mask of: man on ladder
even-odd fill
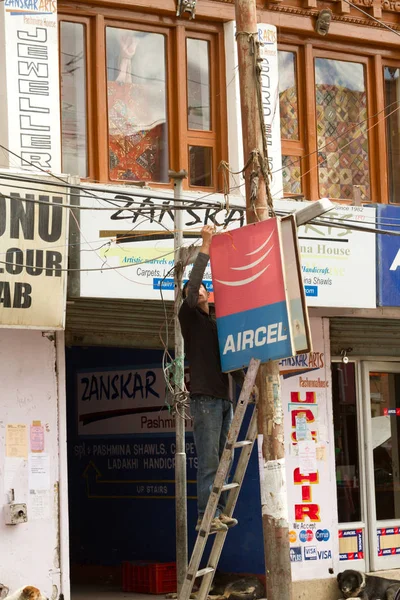
[[[190,408],[194,430],[194,438],[198,459],[197,482],[198,508],[198,519],[195,530],[199,531],[210,493],[224,448],[233,416],[232,402],[230,398],[228,374],[222,373],[220,359],[216,321],[210,310],[208,300],[209,294],[202,280],[209,258],[209,252],[214,229],[207,225],[202,228],[202,245],[188,280],[183,289],[184,300],[179,312],[179,319],[185,346],[185,353],[189,362],[191,395]],[[225,514],[226,494],[222,492],[210,529],[210,533],[225,531],[239,523],[236,519]],[[232,373],[235,382],[242,386],[245,374],[240,370]]]

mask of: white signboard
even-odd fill
[[[286,473],[289,519],[290,553],[294,580],[302,580],[327,577],[329,568],[334,568],[334,558],[338,556],[336,490],[332,406],[332,398],[329,343],[329,330],[327,320],[312,318],[311,325],[314,352],[309,353],[281,361],[280,370],[283,380],[282,389],[284,409]]]
[[[96,200],[83,191],[80,205],[89,206],[94,210],[82,210],[80,216],[80,266],[83,270],[80,277],[80,296],[88,297],[160,299],[160,285],[163,280],[163,298],[173,300],[173,257],[174,203],[172,191],[149,190],[137,192],[135,197],[132,188],[111,188],[106,193],[93,186],[88,190],[95,195]],[[298,229],[303,278],[308,306],[341,307],[376,307],[375,234],[356,231],[351,227],[358,226],[374,229],[375,208],[337,205],[324,219],[325,225],[305,225]],[[228,210],[212,208],[199,210],[195,203],[202,195],[185,192],[185,198],[193,198],[193,204],[186,202],[187,209],[183,211],[184,245],[200,244],[200,231],[203,224],[215,224],[218,232],[225,226],[229,229],[245,225],[244,209],[232,208]],[[302,207],[302,203],[290,201],[276,201],[274,205],[277,212],[290,212]],[[231,196],[229,205],[239,207],[245,200]],[[217,194],[207,197],[208,202],[223,202],[223,195]],[[211,290],[211,273],[208,267],[203,278]],[[183,277],[189,277],[190,266]],[[111,210],[96,210],[99,206]],[[152,193],[162,198],[153,198]]]
[[[299,228],[298,233],[302,267],[303,280],[308,306],[366,308],[376,308],[376,245],[375,234],[352,229],[352,227],[363,227],[367,229],[375,229],[375,207],[364,207],[336,205],[335,209],[329,212],[321,219],[326,225],[308,224]],[[276,210],[293,210],[293,202],[287,201],[275,202]]]
[[[6,93],[8,112],[9,147],[18,156],[10,158],[10,165],[32,169],[36,167],[55,172],[61,172],[60,132],[58,40],[57,17],[57,0],[4,0],[0,5],[0,11],[3,15],[3,22],[0,14],[0,30],[4,24],[5,36],[5,45]]]
[[[154,198],[151,191],[139,192],[133,197],[134,190],[120,187],[112,188],[106,193],[100,192],[93,186],[89,190],[96,195],[98,201],[87,196],[81,200],[81,205],[92,206],[94,210],[83,210],[80,215],[81,241],[80,266],[83,270],[80,277],[80,295],[86,297],[160,299],[160,285],[162,285],[164,299],[172,300],[174,296],[174,243],[173,236],[174,226],[173,195],[172,191],[154,190],[154,194],[161,198]],[[200,232],[203,224],[215,224],[220,231],[224,225],[229,229],[245,223],[244,210],[212,208],[199,210],[195,204],[202,195],[192,195],[194,203],[186,202],[187,209],[183,211],[184,247],[201,241]],[[204,275],[204,280],[211,289],[211,272],[208,267]],[[224,202],[224,196],[215,194],[210,199],[214,202]],[[96,207],[107,207],[112,210],[96,210]],[[184,278],[189,277],[190,267],[185,272]],[[236,198],[235,205],[240,204],[240,198]],[[99,271],[84,271],[93,268]]]
[[[162,368],[149,366],[138,369],[128,369],[81,372],[77,373],[77,402],[78,434],[83,435],[156,434],[171,432],[175,432],[175,419],[169,411],[166,402],[165,392],[166,386]],[[186,421],[187,430],[191,430],[190,421]]]
[[[62,329],[64,325],[66,292],[66,275],[68,248],[67,235],[69,210],[60,206],[69,202],[64,188],[43,183],[29,183],[27,188],[23,190],[13,187],[11,182],[0,177],[0,327],[32,328],[50,330]],[[20,181],[15,184],[24,186]]]
[[[279,198],[283,195],[282,161],[281,152],[279,89],[278,64],[277,33],[276,26],[261,23],[257,25],[258,41],[260,45],[261,67],[262,105],[266,134],[268,160],[272,174],[271,187],[272,196]],[[231,171],[240,173],[248,158],[243,156],[242,125],[240,102],[240,91],[236,34],[236,23],[232,21],[224,24],[227,86],[228,138]],[[239,175],[231,175],[231,185],[235,187],[245,182],[241,174]]]
[[[282,197],[283,193],[282,162],[280,122],[279,89],[278,55],[277,38],[277,31],[275,25],[263,24],[258,24],[258,39],[260,43],[261,67],[262,102],[266,136],[269,166],[272,174],[271,185],[271,193],[272,197]]]

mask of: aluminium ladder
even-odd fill
[[[259,359],[251,359],[249,366],[235,411],[233,419],[228,435],[226,444],[218,467],[213,486],[198,534],[184,581],[178,595],[178,600],[189,600],[196,578],[202,576],[202,582],[197,595],[197,600],[206,600],[212,583],[225,540],[227,531],[217,532],[206,567],[199,570],[200,564],[208,538],[212,519],[214,518],[221,492],[228,492],[225,514],[231,517],[234,510],[257,434],[257,405],[255,404],[245,441],[237,441],[242,423],[253,388],[260,363]],[[227,479],[231,465],[235,448],[242,448],[232,483],[225,483]]]

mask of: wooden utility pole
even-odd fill
[[[277,361],[272,361],[260,366],[258,380],[259,397],[258,402],[258,431],[262,436],[263,473],[265,477],[260,477],[267,595],[268,600],[292,600],[292,590],[290,552],[285,473],[284,438],[284,423],[280,384],[279,366]],[[269,180],[265,181],[267,158],[265,154],[264,127],[261,115],[259,79],[258,72],[259,64],[256,0],[235,0],[240,88],[244,158],[245,163],[251,159],[245,174],[246,184],[246,210],[248,223],[269,218],[267,198],[269,194]]]

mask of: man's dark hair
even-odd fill
[[[184,285],[182,289],[182,294],[184,299],[186,298],[187,292],[187,288],[189,283],[189,279]],[[206,289],[204,290],[208,291],[207,288],[206,284],[202,281],[200,285],[201,285]]]

